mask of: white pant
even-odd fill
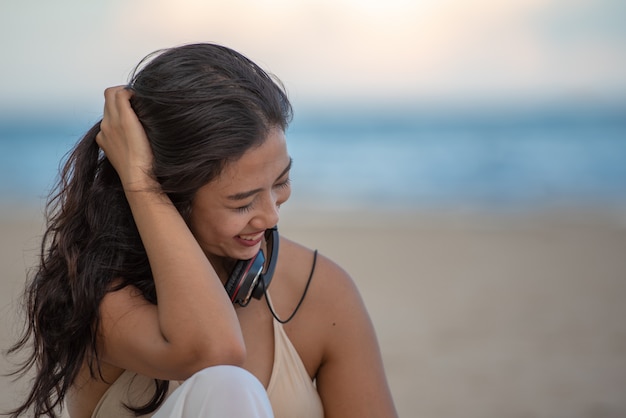
[[[259,418],[273,418],[273,412],[265,389],[256,377],[244,369],[234,366],[221,365],[207,368],[196,373],[188,379],[170,395],[153,417],[158,418]]]

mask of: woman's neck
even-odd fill
[[[237,260],[227,257],[220,256],[209,254],[208,257],[209,261],[215,270],[222,283],[225,284]]]

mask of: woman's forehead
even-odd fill
[[[250,186],[276,180],[285,170],[290,165],[291,159],[288,153],[284,132],[279,128],[274,128],[269,131],[265,140],[258,146],[252,148],[247,151],[238,159],[227,163],[221,172],[208,186],[212,185],[215,190],[218,190]]]

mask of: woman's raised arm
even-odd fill
[[[155,283],[158,302],[157,307],[145,301],[136,289],[129,287],[107,294],[101,305],[100,347],[102,360],[115,366],[135,371],[150,377],[173,380],[183,380],[202,368],[219,364],[242,364],[245,357],[245,348],[239,324],[233,307],[215,271],[181,216],[165,193],[161,192],[158,182],[151,175],[153,156],[148,139],[129,102],[132,92],[122,87],[106,89],[104,115],[96,141],[118,173],[149,260]]]

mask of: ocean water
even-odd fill
[[[555,205],[581,207],[626,208],[626,106],[616,105],[600,108],[566,106],[516,111],[447,112],[419,109],[343,111],[315,111],[298,114],[287,133],[289,150],[294,160],[292,204],[321,209],[349,209],[368,208],[408,210],[418,208],[438,209],[473,208],[495,210],[538,208]],[[93,121],[36,117],[0,120],[0,196],[4,203],[14,202],[41,205],[56,177],[60,161]]]

